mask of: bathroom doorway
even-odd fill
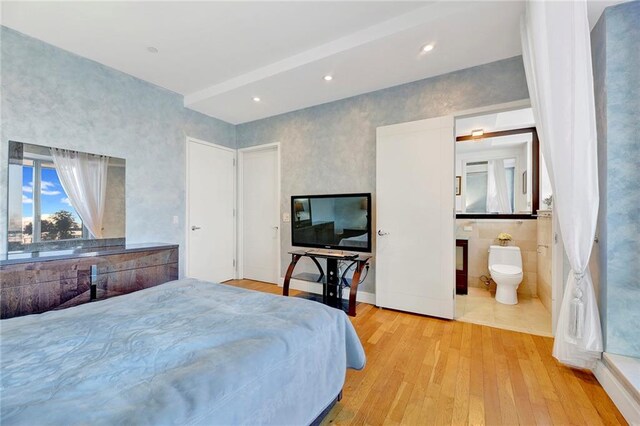
[[[557,274],[554,234],[551,189],[545,165],[540,153],[532,110],[529,106],[521,104],[517,106],[500,107],[462,114],[455,119],[456,149],[455,167],[456,171],[456,316],[457,320],[539,335],[553,336],[554,284]]]

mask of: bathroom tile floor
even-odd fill
[[[482,288],[468,287],[469,295],[456,295],[456,320],[466,322],[543,336],[551,336],[551,315],[538,298],[518,295],[518,305],[505,305],[497,302],[490,291]]]

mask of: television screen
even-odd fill
[[[371,194],[366,193],[358,194],[344,194],[292,196],[291,201],[292,245],[295,246],[369,252],[371,251]]]

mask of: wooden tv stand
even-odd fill
[[[287,270],[284,281],[283,290],[283,295],[288,297],[291,278],[320,283],[323,285],[323,289],[322,302],[327,305],[336,308],[345,310],[349,316],[356,316],[356,303],[357,291],[362,271],[367,265],[372,256],[363,254],[352,257],[339,257],[334,254],[326,253],[325,254],[316,252],[311,253],[303,250],[291,251],[292,259]],[[318,268],[319,274],[305,273],[293,276],[294,270],[299,260],[304,257],[310,258]],[[354,273],[352,279],[347,279],[340,276],[338,266],[340,261],[348,264],[347,268],[355,267]],[[342,289],[345,287],[350,287],[349,299],[347,309],[343,309],[342,296]],[[318,259],[326,259],[326,265],[327,273],[326,275]]]

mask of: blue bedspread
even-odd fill
[[[1,425],[80,424],[92,425],[185,424],[201,425],[222,424],[283,424],[300,425],[310,423],[340,391],[344,383],[346,368],[362,369],[365,363],[364,351],[350,322],[344,313],[315,302],[260,293],[223,285],[184,279],[111,299],[67,309],[1,321]]]

